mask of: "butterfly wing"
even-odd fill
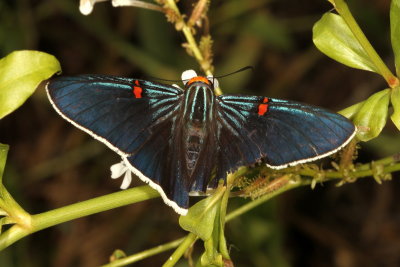
[[[278,169],[315,160],[333,154],[348,143],[353,137],[355,133],[355,126],[347,119],[340,115],[321,108],[296,102],[256,96],[221,95],[217,98],[218,106],[218,139],[220,151],[218,160],[221,164],[219,177],[225,172],[235,170],[240,166],[253,164],[262,160],[270,167]]]
[[[179,108],[180,96],[183,91],[179,88],[146,81],[119,77],[98,75],[82,75],[71,77],[62,77],[52,80],[47,87],[48,96],[56,110],[66,119],[79,128],[106,144],[122,156],[131,154],[152,134],[150,126],[155,126],[170,118],[173,113]]]
[[[206,158],[198,159],[204,167],[196,168],[192,177],[193,181],[188,183],[185,163],[184,159],[188,152],[182,142],[185,138],[181,135],[185,129],[181,119],[181,111],[183,105],[183,90],[175,87],[142,80],[100,75],[84,75],[72,77],[64,77],[53,80],[46,87],[51,102],[60,115],[73,124],[102,142],[122,156],[126,165],[137,175],[160,193],[166,203],[174,208],[179,214],[186,214],[188,205],[188,190],[204,191],[212,169],[216,170],[216,179],[208,187],[215,187],[218,179],[226,177],[227,172],[231,172],[242,166],[250,165],[263,160],[271,168],[280,168],[314,160],[333,153],[348,143],[355,134],[355,127],[350,121],[338,114],[319,108],[295,102],[254,96],[245,96],[223,95],[216,98],[216,106],[207,141],[206,152],[200,154]]]
[[[175,169],[170,158],[165,159],[169,155],[175,155],[176,148],[173,143],[173,133],[179,125],[176,121],[177,115],[181,106],[183,90],[176,87],[142,80],[102,75],[82,75],[71,77],[62,77],[52,80],[46,87],[50,101],[59,114],[74,125],[105,144],[122,156],[125,162],[134,173],[160,193],[166,203],[179,212],[181,207],[187,202],[187,193],[180,189],[180,185],[174,182],[173,170],[171,170],[170,175],[164,173],[166,169]]]

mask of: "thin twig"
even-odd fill
[[[173,249],[179,246],[185,239],[185,237],[172,241],[147,250],[122,258],[109,263],[109,264],[102,265],[102,267],[114,267],[125,266],[139,261],[157,254]]]

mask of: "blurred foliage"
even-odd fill
[[[238,266],[400,266],[399,246],[400,242],[399,211],[396,199],[400,192],[398,178],[379,186],[371,179],[337,188],[332,184],[296,190],[282,196],[229,223],[226,232],[232,260]],[[253,72],[245,72],[224,78],[220,82],[223,93],[242,93],[292,99],[339,110],[365,99],[386,86],[378,76],[345,67],[324,56],[314,47],[311,37],[312,25],[332,6],[325,0],[292,1],[288,0],[233,0],[229,1],[213,0],[209,12],[209,29],[214,41],[215,75],[225,74],[249,65],[256,67]],[[97,3],[92,14],[86,17],[79,13],[78,1],[62,0],[0,0],[0,57],[18,49],[35,49],[55,55],[61,63],[64,74],[99,73],[136,77],[152,76],[178,80],[182,70],[190,68],[199,69],[195,61],[187,55],[181,45],[183,38],[165,19],[161,13],[135,8],[112,8],[109,3]],[[37,213],[119,190],[119,181],[109,180],[109,166],[119,160],[117,155],[67,123],[54,112],[47,100],[44,90],[40,88],[19,110],[0,121],[0,142],[10,144],[10,149],[3,181],[14,197],[31,213]],[[185,232],[178,226],[176,214],[158,199],[105,212],[60,225],[32,235],[0,253],[0,265],[14,267],[25,266],[96,266],[106,263],[116,249],[121,249],[128,255],[183,236]],[[375,0],[354,0],[349,3],[366,34],[385,61],[394,62],[390,43],[389,20],[389,1]],[[398,132],[390,121],[375,141],[362,144],[358,161],[367,162],[399,151]],[[169,252],[139,262],[134,266],[160,266],[168,256]],[[183,11],[192,9],[192,1],[181,1],[180,6]],[[194,255],[198,257],[201,250],[195,245]],[[232,206],[245,200],[235,199]],[[179,266],[187,266],[187,262],[182,260]]]

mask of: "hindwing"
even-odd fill
[[[234,170],[243,165],[250,165],[263,160],[270,168],[278,169],[315,160],[336,152],[350,141],[355,133],[355,126],[344,117],[321,108],[296,102],[256,96],[221,95],[217,97],[218,109],[218,125],[219,130],[218,139],[220,152],[219,159],[223,167],[221,172]]]

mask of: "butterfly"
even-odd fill
[[[57,112],[66,120],[108,146],[122,157],[122,162],[112,167],[115,177],[126,171],[127,183],[124,180],[123,189],[130,185],[130,171],[158,191],[166,204],[170,206],[179,214],[186,215],[189,207],[189,194],[197,192],[204,192],[208,189],[216,188],[219,180],[226,179],[228,173],[232,173],[240,167],[262,163],[273,169],[279,169],[316,160],[335,153],[349,143],[356,133],[356,127],[345,117],[322,108],[292,101],[259,96],[233,95],[225,94],[216,96],[213,91],[217,81],[214,77],[198,76],[193,70],[183,72],[182,78],[184,85],[183,89],[176,85],[169,85],[147,80],[103,75],[85,75],[55,78],[45,86],[51,103]]]

